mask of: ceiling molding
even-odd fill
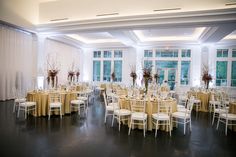
[[[236,23],[236,8],[231,8],[229,9],[222,9],[202,11],[183,12],[177,13],[156,14],[142,15],[134,16],[114,17],[85,20],[68,22],[54,23],[43,24],[37,25],[37,32],[44,34],[63,34],[79,32],[105,31],[118,29],[127,30],[133,29],[156,28],[171,28],[176,27],[211,26],[215,26],[222,23]]]

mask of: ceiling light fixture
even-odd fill
[[[229,6],[236,5],[236,2],[232,2],[230,3],[226,3],[225,6]]]
[[[69,37],[82,42],[88,44],[104,43],[105,43],[120,42],[116,39],[95,39],[93,40],[85,38],[76,34],[68,34],[70,35],[66,35]]]
[[[107,13],[103,14],[100,14],[96,15],[97,17],[102,16],[108,16],[119,15],[119,13]]]
[[[153,37],[148,37],[143,34],[142,30],[133,30],[133,31],[137,37],[138,37],[141,42],[145,42],[158,41],[191,41],[189,40],[193,41],[198,40],[198,39],[205,29],[205,27],[198,27],[200,28],[196,28],[194,32],[191,36],[169,36]]]
[[[59,19],[53,19],[49,21],[57,21],[68,20],[70,18],[61,18]]]
[[[168,11],[181,10],[181,8],[163,8],[165,9],[160,9],[152,10],[155,12]]]

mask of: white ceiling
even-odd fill
[[[236,0],[200,0],[196,1],[184,0],[149,0],[148,2],[145,0],[121,0],[117,1],[103,0],[98,1],[92,0],[81,0],[77,1],[73,0],[59,0],[55,1],[52,1],[40,3],[39,8],[39,20],[41,24],[37,25],[38,31],[43,34],[52,35],[55,39],[55,34],[59,34],[59,38],[63,38],[69,42],[73,42],[81,47],[107,47],[132,46],[171,45],[190,44],[213,43],[219,43],[228,35],[233,32],[236,28],[236,5],[225,5],[231,3],[236,2]],[[110,13],[118,13],[114,15],[96,16],[99,14],[108,14]],[[172,8],[178,8],[175,10],[167,10]],[[167,9],[165,11],[161,9]]]
[[[80,20],[93,19],[97,19],[107,17],[119,17],[139,15],[158,14],[164,14],[172,12],[184,12],[206,10],[223,9],[232,8],[236,5],[225,5],[230,4],[236,2],[236,0],[147,0],[116,0],[118,1],[110,0],[39,0],[39,24],[54,22],[73,21]],[[97,16],[102,14],[113,14],[115,15]]]

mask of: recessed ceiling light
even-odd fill
[[[198,27],[200,28],[196,28],[194,32],[191,36],[163,36],[153,37],[149,37],[145,36],[141,30],[133,30],[133,31],[137,37],[138,37],[140,41],[144,42],[159,41],[181,41],[185,40],[183,41],[192,40],[190,41],[198,40],[198,39],[205,29],[205,27]]]
[[[69,37],[82,42],[88,44],[104,43],[105,43],[120,42],[116,39],[95,39],[93,40],[85,38],[76,34],[68,34],[70,35],[66,35]]]

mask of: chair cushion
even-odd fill
[[[119,108],[118,104],[112,104],[114,105],[110,105],[106,106],[106,110],[113,111],[114,110],[119,109]]]
[[[26,100],[26,98],[16,98],[15,101],[17,103],[25,102]]]
[[[78,101],[79,100],[87,101],[87,97],[77,97]]]
[[[220,117],[225,119],[232,120],[236,120],[236,114],[230,114],[232,113],[224,114],[226,113],[222,114],[221,113]]]
[[[59,107],[63,104],[60,102],[53,102],[48,105],[51,107]]]
[[[209,104],[213,104],[220,105],[220,102],[218,101],[209,101]]]
[[[197,99],[194,99],[194,103],[201,103],[201,100]]]
[[[37,105],[36,104],[36,102],[28,102],[30,101],[26,102],[20,103],[20,106],[25,106],[29,107]]]
[[[131,111],[126,109],[117,109],[119,110],[115,110],[114,113],[116,115],[124,116],[131,115]]]
[[[170,116],[168,114],[164,113],[154,113],[153,115],[152,113],[152,118],[156,119],[157,120],[170,120]]]
[[[186,112],[188,110],[185,108],[177,108],[177,111],[180,112]]]
[[[143,120],[147,119],[147,114],[142,112],[133,112],[131,115],[131,119],[136,120]]]
[[[187,114],[183,113],[185,112],[174,112],[173,114],[172,112],[172,117],[177,118],[181,118],[182,119],[186,118],[190,118],[190,114],[185,113]]]
[[[215,109],[214,112],[217,113],[225,113],[229,111],[226,109]]]
[[[82,100],[71,100],[71,104],[76,104],[77,105],[84,104],[84,101]]]

